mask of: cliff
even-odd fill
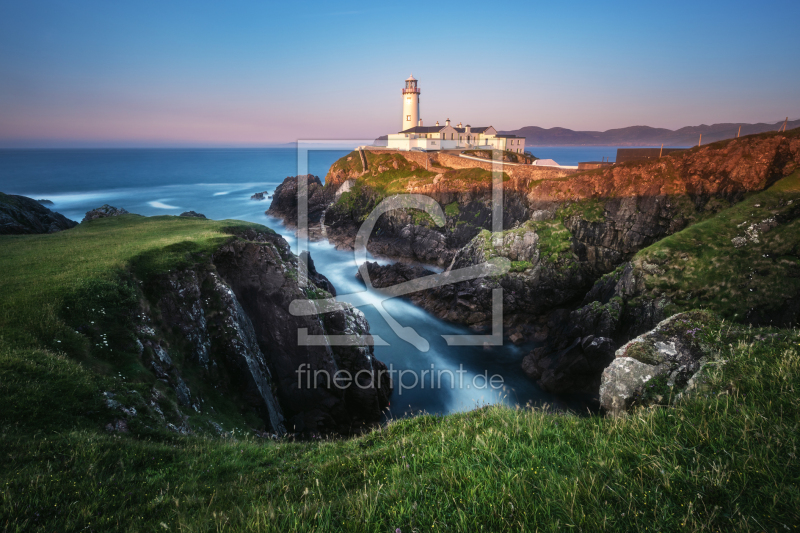
[[[40,202],[24,196],[8,195],[0,193],[0,235],[21,234],[31,234],[52,233],[75,227],[77,223],[43,206]]]
[[[554,391],[598,391],[601,371],[609,364],[619,343],[667,318],[662,299],[654,298],[622,309],[620,292],[642,276],[627,273],[625,265],[644,249],[713,217],[792,174],[800,165],[800,129],[782,133],[769,133],[725,141],[670,155],[656,161],[627,163],[587,172],[531,177],[532,170],[506,166],[503,178],[503,233],[500,241],[491,234],[490,164],[481,162],[470,168],[451,168],[469,161],[446,154],[367,152],[368,166],[365,173],[358,157],[343,158],[330,169],[324,188],[334,188],[348,180],[355,181],[350,190],[329,206],[325,218],[327,236],[341,246],[352,246],[352,238],[369,212],[386,196],[399,192],[424,193],[437,200],[445,216],[445,224],[439,227],[428,214],[412,209],[398,210],[381,216],[367,246],[373,253],[439,265],[449,270],[473,266],[498,256],[511,260],[511,270],[503,276],[480,278],[434,289],[411,297],[415,302],[440,317],[479,328],[489,326],[493,288],[503,288],[505,326],[515,337],[544,343],[525,360],[524,370],[546,389]],[[772,290],[768,296],[737,317],[742,320],[752,320],[776,306]],[[676,256],[664,251],[659,269],[673,268]],[[749,273],[746,261],[731,263],[735,277]],[[382,279],[401,279],[407,272],[381,273]],[[798,240],[791,230],[781,237],[794,246]],[[767,213],[754,226],[772,224]],[[719,265],[701,264],[697,270],[718,269]],[[794,323],[795,315],[790,314],[781,324]],[[694,297],[691,305],[703,304],[705,300]],[[683,304],[672,311],[691,308]]]
[[[392,389],[382,363],[373,357],[368,324],[358,309],[347,308],[323,315],[296,317],[288,312],[292,300],[326,296],[334,287],[309,264],[309,283],[301,287],[298,281],[299,262],[281,237],[265,227],[233,221],[214,221],[189,217],[145,217],[121,215],[93,220],[45,240],[38,236],[0,242],[5,280],[2,290],[4,313],[0,323],[4,332],[1,349],[23,360],[30,349],[45,358],[66,357],[84,364],[90,391],[81,403],[52,404],[52,398],[43,397],[36,401],[51,408],[46,417],[59,412],[62,425],[106,426],[109,431],[147,435],[173,431],[185,434],[229,434],[236,431],[259,435],[352,434],[380,420]],[[309,335],[350,335],[364,342],[354,346],[333,346],[326,342],[307,347],[298,341],[298,331],[304,327]],[[48,374],[36,377],[15,375],[15,379],[44,394],[63,379]],[[333,380],[337,372],[360,377],[359,386],[346,386]],[[44,414],[13,419],[24,425],[40,424]],[[43,322],[42,309],[49,310]]]

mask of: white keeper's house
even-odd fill
[[[460,123],[453,127],[449,118],[441,126],[438,121],[432,126],[424,126],[420,114],[418,81],[412,75],[405,82],[405,86],[402,91],[403,101],[402,129],[398,134],[388,134],[388,148],[399,150],[422,150],[427,151],[469,149],[488,149],[492,148],[520,153],[524,152],[525,138],[511,135],[498,135],[496,129],[491,126],[472,127],[468,124],[464,126]]]

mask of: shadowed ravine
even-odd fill
[[[391,400],[390,416],[396,417],[412,412],[424,411],[443,414],[471,409],[480,405],[502,402],[510,405],[530,403],[536,405],[548,404],[557,407],[585,411],[591,404],[589,395],[557,396],[543,391],[520,371],[521,359],[535,346],[529,345],[515,346],[506,339],[503,346],[448,346],[442,335],[460,335],[475,334],[469,328],[446,322],[437,318],[406,300],[396,298],[384,303],[385,307],[402,326],[413,328],[431,344],[428,352],[422,352],[396,335],[372,304],[361,307],[370,324],[371,333],[384,339],[390,346],[375,346],[375,356],[392,369],[414,371],[404,376],[402,391],[394,373],[395,387]],[[340,295],[364,290],[365,285],[355,277],[357,266],[352,252],[337,250],[326,242],[310,242],[309,247],[316,269],[331,281]],[[297,253],[297,244],[293,230],[287,229],[281,220],[268,216],[267,225],[280,233]],[[496,389],[484,385],[481,375],[502,375],[503,387]],[[425,383],[414,385],[415,375],[434,368],[434,389],[430,385],[431,373],[425,374]],[[452,383],[447,370],[456,377]],[[380,297],[373,291],[376,303]],[[464,369],[460,379],[457,370]],[[478,391],[472,383],[478,383]]]

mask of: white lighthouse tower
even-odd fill
[[[402,91],[403,97],[403,114],[402,127],[401,131],[417,126],[420,119],[419,104],[419,100],[420,90],[417,86],[417,80],[411,75],[405,82],[405,86]]]

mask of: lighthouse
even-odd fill
[[[420,118],[419,105],[419,100],[420,90],[417,85],[417,80],[411,75],[405,82],[405,86],[402,91],[403,99],[403,109],[402,126],[401,131],[418,126]]]

